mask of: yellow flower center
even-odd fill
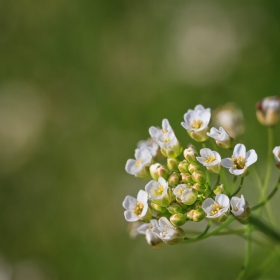
[[[165,134],[168,132],[166,129],[162,129],[162,133]]]
[[[140,216],[143,210],[144,206],[141,202],[137,202],[136,205],[136,207],[135,205],[132,212],[138,216]]]
[[[180,190],[179,188],[179,193],[181,196],[184,190],[182,187]]]
[[[162,194],[164,190],[164,186],[161,185],[158,189],[154,190],[154,195],[157,196],[162,195]]]
[[[214,161],[216,159],[213,157],[208,157],[205,161],[205,163],[210,163]]]
[[[140,159],[138,161],[137,160],[135,164],[137,167],[141,164],[142,160]]]
[[[164,139],[164,143],[166,143],[170,142],[170,139],[168,138],[166,139]]]
[[[245,163],[245,159],[240,156],[237,157],[239,158],[234,158],[233,156],[232,160],[233,164],[233,168],[238,169],[244,169],[246,168]]]
[[[203,125],[202,121],[199,119],[197,120],[193,120],[192,124],[190,126],[195,129],[198,129],[202,127]]]
[[[214,204],[212,208],[211,215],[213,215],[217,214],[220,210],[224,208],[225,207],[220,206],[217,202],[216,204]]]

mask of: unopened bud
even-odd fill
[[[178,165],[180,162],[181,161],[177,158],[167,158],[167,166],[169,170],[174,171],[178,171]]]
[[[194,171],[192,174],[192,178],[195,182],[200,184],[204,184],[206,183],[206,179],[205,175],[202,171],[198,170],[199,171]]]
[[[179,174],[175,172],[171,174],[168,179],[168,184],[173,187],[174,186],[178,185],[178,184],[180,180],[180,174]]]
[[[275,159],[275,163],[277,168],[280,169],[280,146],[276,146],[273,150],[273,152]]]
[[[189,173],[181,173],[181,179],[182,177],[181,181],[186,184],[193,184],[194,182],[192,178],[192,175]]]
[[[280,119],[280,97],[276,96],[272,96],[274,97],[267,97],[263,99],[259,102],[257,103],[256,108],[257,109],[256,114],[258,121],[263,125],[268,126],[272,126],[278,123]]]
[[[187,214],[187,218],[195,222],[198,222],[204,219],[205,215],[205,213],[201,207],[200,208],[193,210],[188,211]]]
[[[172,225],[176,227],[184,225],[186,221],[186,214],[180,213],[176,213],[178,214],[173,214],[170,218],[170,223],[171,221]]]
[[[173,214],[182,213],[183,209],[182,211],[182,208],[178,203],[174,202],[170,204],[167,208],[167,209],[169,212],[169,213]]]
[[[183,153],[186,160],[190,163],[196,163],[197,161],[196,157],[197,157],[198,154],[197,153],[195,149],[192,145],[188,145],[190,146],[186,149],[185,149]]]
[[[150,173],[152,178],[156,181],[157,181],[159,177],[161,177],[165,179],[167,179],[169,174],[169,170],[164,166],[158,163],[157,163],[150,165]]]
[[[218,186],[212,191],[217,195],[220,194],[222,194],[224,193],[224,185],[222,184]]]
[[[181,161],[178,166],[179,171],[183,173],[184,173],[188,172],[188,168],[189,164],[186,160],[182,161]]]
[[[205,185],[197,183],[196,183],[192,185],[192,188],[196,190],[200,193],[203,193],[205,190]]]
[[[163,214],[167,213],[167,209],[164,207],[160,206],[157,204],[153,202],[151,202],[151,205],[152,209],[158,212]]]
[[[188,170],[190,173],[193,173],[194,171],[201,170],[200,166],[199,165],[195,163],[191,163],[190,165],[189,163]]]

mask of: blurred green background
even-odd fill
[[[168,118],[182,145],[192,142],[180,124],[186,111],[198,104],[213,108],[231,101],[242,107],[245,119],[246,132],[241,139],[248,149],[254,148],[259,156],[258,164],[261,171],[265,163],[266,149],[266,130],[255,120],[255,103],[265,96],[279,95],[280,87],[280,8],[279,1],[168,1],[88,0],[10,1],[0,0],[0,237],[0,279],[33,280],[56,279],[66,280],[109,279],[205,279],[234,279],[243,263],[244,239],[237,237],[217,237],[197,243],[178,246],[165,246],[158,251],[149,247],[143,237],[130,238],[123,215],[122,201],[126,195],[136,196],[139,189],[148,182],[139,180],[125,172],[124,168],[127,158],[133,158],[137,141],[149,138],[148,129],[151,125],[160,126],[163,118]],[[254,245],[250,271],[269,253]],[[255,193],[256,187],[253,179],[248,179],[244,191],[247,195]],[[273,266],[265,279],[280,279],[280,272]],[[279,125],[275,143],[280,144]]]

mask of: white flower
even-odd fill
[[[148,140],[143,140],[139,141],[137,145],[138,149],[147,148],[150,152],[153,157],[155,157],[157,154],[159,145],[158,147],[158,145],[153,138],[149,138]]]
[[[158,227],[158,223],[157,220],[153,219],[149,222],[151,223],[147,223],[143,224],[137,228],[137,230],[140,234],[144,234],[149,245],[153,246],[154,247],[159,247],[162,243],[163,241],[153,232],[153,228],[154,228]]]
[[[171,244],[175,244],[183,240],[184,236],[185,235],[183,230],[181,228],[175,227],[172,225],[166,217],[161,217],[158,222],[158,226],[157,226],[153,228],[153,232],[162,240],[166,243]]]
[[[280,169],[280,146],[276,146],[273,150],[273,152],[275,159],[276,163],[276,167]]]
[[[224,148],[226,149],[231,147],[232,145],[233,140],[223,128],[224,127],[220,127],[219,130],[214,127],[212,127],[209,132],[206,133],[207,135],[217,141],[216,142],[216,143],[219,147]]]
[[[198,105],[193,109],[195,110],[188,110],[184,115],[184,122],[181,122],[181,124],[187,131],[192,138],[197,141],[200,142],[207,140],[208,136],[207,137],[206,132],[208,129],[208,125],[210,121],[211,115],[210,109],[209,108],[205,109],[202,105]]]
[[[234,215],[235,216],[239,219],[246,220],[248,217],[250,213],[250,210],[246,201],[245,200],[243,195],[241,195],[241,198],[237,197],[232,197],[231,200],[231,211]]]
[[[272,96],[274,97],[267,97],[257,103],[257,112],[256,110],[257,117],[260,123],[267,126],[272,126],[278,123],[280,119],[280,97],[276,96]]]
[[[192,205],[196,201],[198,193],[197,192],[197,191],[191,188],[190,188],[185,184],[179,184],[174,190],[173,192],[176,197],[177,202],[181,202],[186,205]]]
[[[230,204],[229,203],[229,197],[223,194],[219,194],[215,197],[215,201],[211,198],[207,198],[202,204],[202,208],[206,214],[206,217],[213,220],[217,222],[221,222],[227,219],[229,211]]]
[[[124,213],[125,219],[129,222],[134,222],[138,220],[148,220],[151,216],[150,210],[147,202],[148,200],[148,194],[146,191],[140,190],[138,193],[137,198],[135,198],[131,196],[126,196],[124,200],[122,205],[126,210]]]
[[[149,199],[153,202],[160,206],[165,207],[169,205],[170,201],[168,193],[168,183],[164,178],[160,177],[159,176],[158,181],[153,180],[148,183],[145,187],[145,189],[148,194]]]
[[[248,167],[257,161],[257,155],[254,149],[249,150],[246,154],[246,149],[244,145],[242,144],[237,144],[234,149],[233,154],[231,158],[228,158],[222,159],[221,163],[223,167],[228,168],[230,173],[236,176],[245,175],[246,172]]]
[[[146,179],[146,178],[150,178],[149,167],[153,162],[153,158],[150,152],[147,148],[141,148],[135,150],[135,159],[128,159],[126,163],[125,169],[127,173],[134,175],[136,177]]]
[[[149,132],[151,136],[157,143],[160,146],[162,154],[167,157],[175,157],[179,156],[182,150],[182,148],[173,131],[167,119],[163,119],[162,124],[162,129],[158,128],[157,128],[153,126],[149,128]]]
[[[221,157],[219,153],[211,150],[207,148],[204,148],[200,150],[200,153],[201,157],[196,157],[197,160],[202,164],[211,172],[215,173],[219,173],[220,172],[221,164]]]

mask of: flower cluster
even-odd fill
[[[137,198],[126,196],[123,202],[125,220],[129,222],[143,222],[137,229],[138,233],[145,235],[148,244],[154,247],[160,247],[163,243],[176,244],[188,239],[183,227],[186,222],[200,222],[206,218],[209,222],[222,223],[229,219],[229,215],[244,223],[248,222],[251,210],[243,195],[234,196],[240,192],[245,178],[248,174],[249,167],[257,161],[258,157],[254,149],[246,150],[245,144],[239,143],[234,144],[234,140],[222,126],[209,128],[211,121],[211,108],[205,108],[201,105],[197,105],[194,109],[190,109],[183,116],[184,120],[181,124],[191,138],[202,145],[199,154],[194,146],[190,144],[184,149],[178,140],[168,120],[163,119],[161,128],[153,126],[149,128],[150,140],[140,142],[135,152],[135,159],[129,159],[126,164],[125,170],[136,177],[149,180],[138,193]],[[280,102],[278,97],[268,101],[263,101],[262,105],[258,105],[258,110],[262,110],[262,113],[260,123],[268,122],[268,126],[276,124],[275,120],[279,119],[279,110]],[[220,182],[220,174],[228,170],[233,179],[233,184],[229,187],[226,181]],[[280,168],[280,145],[273,150],[277,168]],[[227,149],[232,156],[222,159],[218,149]],[[215,183],[211,183],[212,176],[217,176]],[[207,147],[207,143],[211,145],[212,149]],[[235,131],[233,126],[230,131]]]

